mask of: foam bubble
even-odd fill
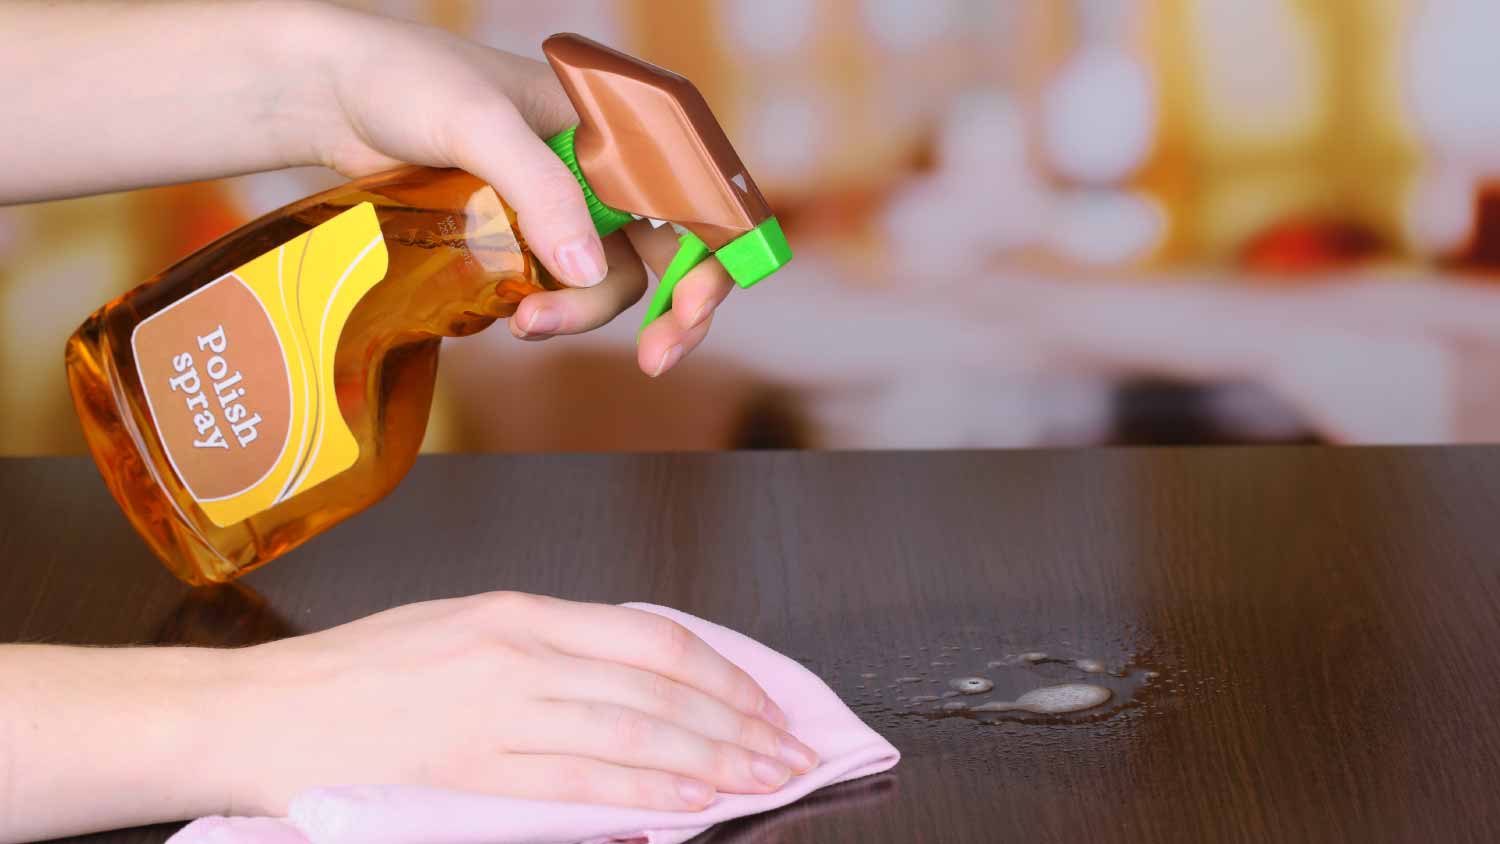
[[[1105,673],[1105,667],[1101,661],[1093,659],[1079,659],[1073,664],[1080,670],[1087,673]]]
[[[980,694],[991,691],[994,685],[991,680],[981,677],[962,677],[950,680],[949,685],[959,692],[965,694]]]
[[[1019,696],[1016,701],[993,701],[974,706],[972,711],[1008,711],[1021,710],[1039,714],[1065,714],[1093,708],[1107,702],[1113,695],[1110,689],[1098,685],[1070,683],[1034,689]]]

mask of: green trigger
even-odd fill
[[[688,272],[713,254],[703,241],[693,233],[684,231],[679,237],[680,248],[663,274],[640,327],[642,331],[665,312],[671,309],[673,292],[676,286]]]

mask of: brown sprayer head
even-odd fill
[[[682,269],[669,283],[670,268],[656,296],[670,305],[670,286],[708,253],[716,254],[740,286],[748,287],[790,261],[791,252],[770,208],[699,91],[683,77],[575,34],[558,34],[544,41],[543,51],[580,117],[578,125],[548,142],[578,176],[601,232],[616,230],[633,216],[675,224],[684,231],[682,249],[672,267]],[[665,309],[653,305],[648,322]]]

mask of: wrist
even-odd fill
[[[283,777],[279,768],[289,756],[310,748],[300,747],[289,736],[296,731],[295,710],[307,702],[286,691],[286,670],[277,666],[275,643],[219,652],[224,660],[218,671],[214,706],[226,715],[213,734],[213,745],[206,755],[213,760],[213,769],[202,771],[221,813],[245,816],[278,816],[285,813],[285,795],[279,792]]]
[[[331,140],[347,132],[347,120],[340,101],[340,66],[358,60],[359,34],[369,16],[318,0],[260,0],[252,5],[257,26],[251,28],[251,38],[257,39],[267,83],[263,114],[273,149],[284,167],[328,165]]]
[[[146,716],[140,720],[142,735],[138,751],[142,758],[132,766],[152,780],[157,794],[164,798],[160,820],[179,820],[229,812],[234,808],[237,758],[226,751],[230,737],[241,725],[236,706],[246,682],[236,675],[233,650],[177,647],[138,649],[133,655],[150,663],[140,665],[139,675],[143,686],[130,689],[129,698],[150,702]]]
[[[13,776],[0,795],[0,841],[40,839],[196,817],[226,809],[226,774],[234,765],[219,749],[235,710],[235,679],[220,651],[184,648],[94,648],[22,645],[0,647],[0,761]]]

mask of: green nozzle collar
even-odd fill
[[[777,219],[770,217],[751,230],[713,252],[739,287],[749,288],[775,272],[791,260],[793,254]],[[590,215],[601,237],[619,230],[634,219],[632,215],[607,206],[595,195],[578,164],[574,147],[575,125],[548,139],[546,143],[570,169],[583,192]],[[693,260],[680,268],[677,278],[710,253],[704,248],[692,254]],[[671,285],[666,285],[669,296]]]
[[[720,248],[714,253],[739,287],[748,288],[775,272],[791,260],[792,252],[777,219],[773,215],[755,228]]]
[[[577,127],[573,126],[548,139],[546,143],[562,160],[573,174],[583,192],[590,215],[600,236],[606,236],[618,230],[633,220],[632,215],[614,209],[601,202],[593,192],[578,164],[574,147],[574,134]]]

